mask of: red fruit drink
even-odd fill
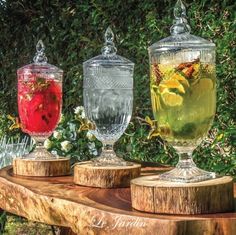
[[[61,113],[62,99],[62,85],[60,79],[56,79],[51,76],[44,73],[42,74],[39,73],[31,74],[24,73],[24,69],[18,76],[18,109],[23,131],[33,136],[49,136],[53,132],[57,125],[59,121]]]

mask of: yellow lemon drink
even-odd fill
[[[206,134],[211,126],[214,117],[216,105],[216,85],[215,68],[213,64],[200,63],[199,59],[197,57],[194,61],[178,64],[169,64],[151,63],[151,95],[153,112],[158,124],[158,130],[162,138],[166,140],[174,146],[184,146],[193,147],[199,144]]]

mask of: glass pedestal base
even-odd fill
[[[22,158],[27,159],[44,160],[54,160],[59,158],[60,157],[51,153],[45,148],[43,144],[46,138],[45,136],[33,136],[34,139],[36,143],[36,146],[34,150],[30,153],[23,156],[22,157]]]
[[[103,166],[101,167],[110,166],[118,167],[121,166],[132,166],[133,164],[132,162],[128,162],[121,158],[117,156],[113,149],[113,144],[110,144],[104,143],[102,151],[100,156],[92,159],[91,160],[93,166]]]
[[[213,172],[209,172],[201,169],[197,167],[192,158],[192,152],[195,147],[186,147],[182,146],[184,147],[174,147],[178,153],[179,155],[179,161],[175,168],[173,170],[164,173],[159,176],[159,179],[167,181],[179,182],[184,183],[198,182],[216,178],[216,174]]]
[[[177,166],[177,167],[170,171],[162,174],[159,177],[159,179],[169,181],[185,183],[197,182],[211,179],[216,178],[216,174],[214,172],[210,172],[202,170],[195,166],[188,168],[181,168]]]
[[[93,166],[118,166],[116,167],[123,166],[130,166],[134,165],[130,162],[128,162],[117,156],[112,154],[102,154],[101,156],[91,159]]]
[[[28,154],[23,156],[22,158],[28,159],[43,160],[51,160],[60,158],[58,156],[53,154],[49,152],[44,148],[37,149],[37,147],[34,151]]]

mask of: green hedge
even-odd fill
[[[173,17],[173,7],[176,1],[131,0],[123,1],[103,0],[90,1],[86,0],[68,1],[50,0],[20,1],[0,1],[0,23],[1,27],[0,46],[0,113],[17,115],[16,94],[16,69],[31,61],[35,52],[35,45],[39,38],[44,41],[49,62],[60,67],[65,71],[64,88],[64,100],[63,113],[68,117],[73,116],[73,108],[82,104],[82,62],[100,53],[103,42],[103,35],[107,26],[111,26],[116,35],[116,43],[119,54],[124,56],[135,62],[135,105],[133,113],[133,118],[126,133],[119,141],[116,146],[118,152],[128,158],[174,164],[176,160],[176,155],[172,149],[164,144],[160,139],[147,140],[149,128],[141,120],[147,115],[152,117],[149,87],[149,73],[147,47],[159,39],[169,35],[169,30]],[[236,21],[236,3],[232,0],[200,0],[192,1],[188,0],[187,4],[189,21],[192,28],[192,33],[213,41],[217,46],[217,68],[218,88],[217,113],[213,127],[208,137],[195,152],[195,159],[201,167],[223,173],[236,174],[236,132],[235,128],[236,112],[236,41],[235,37]]]

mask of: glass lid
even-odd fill
[[[116,66],[134,66],[134,63],[127,59],[123,57],[116,54],[117,50],[114,43],[114,34],[111,29],[112,28],[108,27],[105,33],[105,42],[103,47],[101,50],[101,54],[88,60],[83,63],[84,66],[97,66],[101,65]]]
[[[63,70],[55,66],[48,63],[47,62],[47,58],[44,51],[45,51],[45,47],[42,41],[40,39],[36,45],[36,53],[33,59],[34,62],[30,64],[26,65],[22,67],[17,70],[17,74],[26,73],[63,73]]]
[[[188,23],[186,13],[186,8],[182,1],[181,0],[177,0],[177,1],[174,8],[174,14],[175,20],[174,18],[173,24],[170,29],[171,36],[170,36],[159,41],[150,46],[149,49],[151,51],[165,51],[178,48],[180,49],[185,48],[185,49],[190,48],[214,48],[215,44],[207,40],[197,36],[190,34],[191,29],[189,24]]]

